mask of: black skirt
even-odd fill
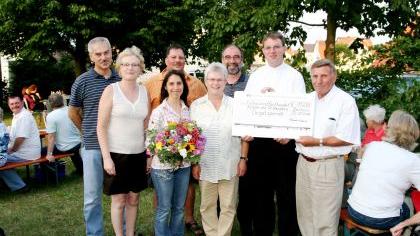
[[[114,176],[109,175],[105,170],[104,173],[104,183],[103,192],[107,195],[121,194],[131,192],[137,193],[147,188],[147,176],[146,178],[147,159],[146,152],[136,154],[128,154],[110,153],[110,154],[115,166],[116,175]]]

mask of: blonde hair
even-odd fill
[[[388,122],[386,133],[383,140],[394,144],[402,148],[412,151],[417,145],[416,141],[419,136],[419,128],[418,124],[413,116],[406,112],[401,110],[398,110],[393,112]]]
[[[144,58],[140,49],[137,47],[133,45],[134,46],[125,49],[120,53],[118,55],[116,61],[116,70],[119,71],[121,64],[122,58],[126,57],[127,56],[133,56],[137,57],[140,63],[140,67],[141,71],[144,71],[145,67]]]

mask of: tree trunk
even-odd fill
[[[335,10],[330,8],[329,10],[328,8],[327,19],[327,35],[326,44],[325,57],[333,62],[334,62],[335,56],[335,43],[337,24],[335,18],[334,11]]]

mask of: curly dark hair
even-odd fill
[[[180,77],[183,85],[183,91],[180,98],[185,104],[186,105],[188,106],[187,102],[188,92],[189,94],[188,86],[186,82],[186,77],[184,72],[180,70],[169,70],[166,74],[163,81],[161,88],[160,98],[160,102],[161,102],[169,96],[168,92],[166,89],[166,87],[169,77],[173,75],[176,75]]]

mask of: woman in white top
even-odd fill
[[[151,166],[151,176],[157,196],[158,203],[156,208],[154,228],[156,236],[180,236],[184,235],[184,206],[187,193],[190,174],[191,170],[189,162],[184,161],[179,167],[175,167],[160,161],[158,156],[153,156]],[[184,71],[170,70],[166,74],[162,83],[161,92],[161,104],[152,111],[149,123],[149,129],[154,130],[161,131],[166,128],[168,122],[179,122],[185,120],[190,121],[190,113],[187,104],[188,89],[185,77]],[[147,140],[147,144],[152,140]]]
[[[191,118],[196,121],[198,126],[201,127],[206,138],[205,150],[198,165],[193,166],[193,175],[199,182],[201,193],[201,203],[200,210],[202,217],[202,222],[205,233],[209,236],[214,236],[230,235],[232,228],[236,212],[238,187],[238,176],[243,176],[246,171],[246,165],[248,150],[248,145],[245,141],[241,143],[241,138],[232,136],[233,98],[224,95],[224,90],[227,80],[227,71],[225,66],[220,63],[212,63],[206,68],[205,75],[205,84],[208,90],[207,95],[194,101],[191,106]],[[218,198],[220,202],[220,214],[218,218],[217,214],[217,202]]]
[[[122,80],[105,88],[99,103],[97,133],[103,159],[104,167],[104,193],[111,196],[111,218],[115,234],[123,236],[123,221],[125,218],[126,232],[126,236],[133,236],[135,232],[135,228],[139,198],[139,192],[143,190],[147,187],[146,171],[147,163],[147,158],[145,152],[145,129],[147,124],[150,109],[147,92],[144,86],[137,84],[136,79],[141,74],[144,69],[144,59],[140,51],[141,50],[134,46],[126,49],[117,56],[116,67]]]
[[[362,158],[362,160],[356,182],[348,201],[349,205],[348,209],[350,217],[360,224],[379,229],[388,229],[396,225],[409,217],[409,210],[406,204],[403,202],[406,191],[413,185],[418,189],[420,188],[420,158],[415,154],[411,152],[416,145],[416,141],[419,136],[419,128],[417,122],[410,114],[399,110],[392,113],[382,142],[375,141],[368,144]]]

